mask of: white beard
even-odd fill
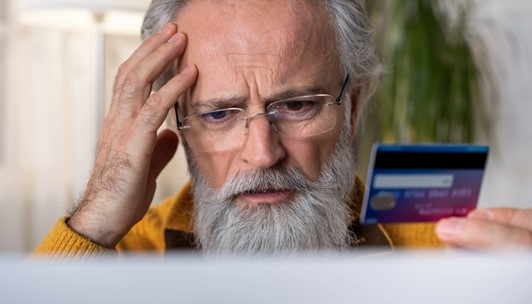
[[[294,169],[272,168],[240,174],[233,177],[220,189],[214,189],[207,184],[189,153],[187,152],[195,202],[194,215],[194,229],[197,243],[205,253],[214,255],[225,254],[251,255],[264,254],[280,254],[287,255],[295,253],[322,251],[340,251],[349,247],[355,236],[348,230],[352,220],[351,197],[354,188],[355,174],[354,154],[350,146],[348,132],[342,132],[339,142],[329,160],[324,166],[317,182],[311,182],[300,172]],[[243,206],[236,203],[233,197],[244,192],[265,190],[266,189],[289,189],[295,192],[296,196],[292,201],[272,204],[258,204],[251,206]]]

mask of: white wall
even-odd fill
[[[484,50],[489,56],[489,60],[484,63],[490,66],[497,80],[500,93],[493,110],[496,118],[492,125],[494,132],[491,142],[492,149],[488,165],[487,174],[483,188],[480,205],[486,207],[505,205],[517,207],[532,208],[532,145],[532,45],[532,2],[528,0],[476,0],[478,12],[474,15],[472,32],[480,35],[489,47]]]
[[[9,0],[7,8],[4,12],[6,17],[0,25],[0,33],[4,33],[1,48],[6,54],[3,68],[6,76],[0,88],[5,88],[0,94],[0,133],[2,137],[0,149],[3,157],[0,161],[0,251],[10,251],[29,250],[35,247],[59,217],[65,214],[79,198],[89,177],[97,141],[97,122],[95,100],[95,85],[97,81],[105,82],[108,102],[116,69],[133,51],[141,43],[138,35],[106,36],[105,77],[96,77],[96,62],[95,34],[41,29],[18,24],[14,17],[17,0]],[[160,180],[160,186],[156,194],[156,202],[174,192],[187,180],[184,158],[180,152],[180,158],[176,158]]]

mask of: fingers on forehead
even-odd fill
[[[172,36],[177,32],[177,26],[174,24],[168,24],[162,28],[161,32],[156,33],[148,38],[142,43],[140,47],[135,50],[131,57],[132,61],[138,62],[146,57],[159,47],[159,46],[163,44]]]
[[[147,133],[156,132],[165,119],[168,112],[178,99],[194,82],[197,76],[197,70],[195,66],[190,66],[181,73],[175,76],[163,87],[149,98],[140,111],[136,119],[138,127]]]

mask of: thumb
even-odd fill
[[[157,137],[156,145],[153,152],[150,166],[149,179],[156,179],[157,177],[170,161],[175,154],[179,142],[178,137],[176,133],[168,129],[161,132]]]

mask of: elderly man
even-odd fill
[[[145,41],[119,69],[115,82],[112,105],[103,125],[94,169],[85,193],[77,208],[70,216],[60,220],[35,252],[39,254],[59,254],[92,255],[113,249],[166,251],[177,248],[198,248],[208,253],[288,253],[311,250],[343,250],[355,246],[378,245],[390,248],[394,246],[438,246],[443,244],[434,236],[434,225],[361,226],[357,224],[361,184],[356,179],[352,143],[361,111],[374,90],[380,68],[371,43],[372,31],[361,0],[276,0],[272,1],[204,0],[153,0],[146,16],[142,30]],[[469,219],[450,219],[440,222],[436,230],[440,239],[453,246],[476,247],[531,245],[530,211],[508,210],[486,210],[472,213]],[[177,195],[150,209],[158,175],[175,153],[179,141],[183,142],[192,181]],[[156,134],[170,112],[178,133],[168,130]]]

